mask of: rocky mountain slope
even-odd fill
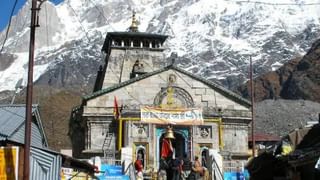
[[[295,129],[300,128],[306,126],[308,122],[315,122],[315,123],[319,122],[320,104],[315,102],[302,100],[283,100],[265,100],[257,103],[256,110],[256,125],[255,123],[256,131],[257,132],[277,135],[281,137],[286,135]]]
[[[181,67],[196,74],[203,76],[209,79],[218,81],[228,88],[236,87],[247,79],[249,55],[252,55],[257,75],[276,69],[292,58],[302,56],[320,34],[320,23],[319,0],[282,0],[275,3],[260,0],[254,1],[219,0],[215,1],[201,0],[163,0],[159,1],[147,0],[123,0],[119,1],[83,0],[66,0],[58,5],[54,5],[48,1],[42,5],[40,13],[40,26],[36,32],[35,78],[39,83],[67,88],[71,88],[83,86],[91,86],[98,67],[102,63],[100,51],[106,33],[110,31],[125,31],[130,24],[132,11],[136,10],[139,23],[139,31],[170,35],[166,44],[168,57],[173,52],[177,52],[181,60],[177,62]],[[13,19],[8,40],[5,47],[5,53],[0,56],[1,65],[0,70],[0,91],[9,90],[14,90],[15,85],[22,77],[25,86],[28,55],[29,28],[30,6],[28,2]],[[0,35],[0,42],[4,39],[4,30]]]
[[[275,71],[267,73],[255,79],[254,78],[255,90],[256,91],[255,96],[257,101],[260,101],[264,99],[277,99],[281,98],[286,99],[302,99],[320,102],[320,70],[320,39],[314,42],[308,53],[300,59],[291,60],[282,67]],[[248,93],[250,81],[245,85],[240,87],[239,90],[245,97],[249,97],[250,93]]]

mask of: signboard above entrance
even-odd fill
[[[185,125],[202,125],[204,122],[202,115],[202,110],[197,108],[179,109],[166,109],[151,107],[145,106],[147,107],[141,107],[141,122],[147,123],[160,124],[164,124]]]

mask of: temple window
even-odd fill
[[[113,46],[124,46],[122,44],[123,42],[121,40],[117,39],[115,40],[113,40],[112,43]]]
[[[157,40],[155,43],[155,48],[159,48],[160,47],[159,44],[160,44]]]
[[[148,48],[149,46],[149,41],[145,40],[144,42],[143,40],[143,46],[144,48]]]
[[[140,47],[140,41],[138,40],[133,40],[133,47]]]
[[[130,43],[129,40],[125,40],[124,43],[125,48],[126,47],[130,47]]]
[[[144,65],[142,63],[141,64],[139,60],[136,60],[136,61],[133,66],[132,71],[130,75],[130,78],[134,78],[139,76],[140,75],[145,74],[144,69]]]

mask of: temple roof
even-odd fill
[[[252,106],[250,102],[239,95],[211,81],[205,79],[199,76],[197,76],[174,65],[170,65],[155,71],[148,73],[142,75],[124,82],[118,84],[108,88],[104,89],[102,89],[91,94],[87,95],[83,97],[84,101],[86,101],[97,97],[102,95],[116,90],[136,82],[147,78],[154,75],[170,70],[170,69],[175,70],[192,78],[205,84],[220,93],[236,102],[243,105],[247,107],[248,107]]]
[[[156,34],[141,32],[108,32],[106,36],[105,41],[102,48],[102,51],[107,52],[108,48],[109,48],[110,42],[111,40],[116,38],[123,39],[130,38],[135,39],[133,38],[146,39],[152,39],[160,41],[162,43],[166,40],[168,36],[164,35]]]

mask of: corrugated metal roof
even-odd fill
[[[6,140],[6,139],[17,142],[22,143],[24,143],[24,129],[25,116],[26,106],[24,105],[0,105],[0,140]],[[42,147],[47,144],[44,142],[46,141],[44,136],[42,127],[39,127],[41,122],[32,122],[31,135],[31,145],[39,147]],[[34,116],[36,116],[35,113],[37,111],[37,107],[35,104],[32,108],[33,117]],[[42,121],[39,119],[37,119],[37,121]]]
[[[41,147],[45,147],[44,145],[44,141],[41,133],[40,132],[39,127],[33,122],[32,121],[31,128],[31,146]],[[18,143],[24,144],[25,125],[26,124],[23,124],[19,129],[12,134],[8,139],[15,142],[20,142]]]
[[[94,174],[95,170],[95,166],[87,162],[79,160],[51,150],[46,148],[31,147],[30,162],[30,179],[35,180],[56,180],[57,175],[60,176],[60,169],[61,167],[70,168],[83,172],[88,173],[90,176]]]
[[[25,108],[23,108],[20,106],[7,106],[1,105],[0,108],[0,134],[7,137],[11,136],[15,130],[16,130],[21,126],[24,121],[25,113]]]
[[[36,148],[31,147],[30,154],[31,154],[30,161],[30,179],[35,180],[56,180],[60,178],[60,168],[62,164],[62,157],[58,154],[52,153]]]

